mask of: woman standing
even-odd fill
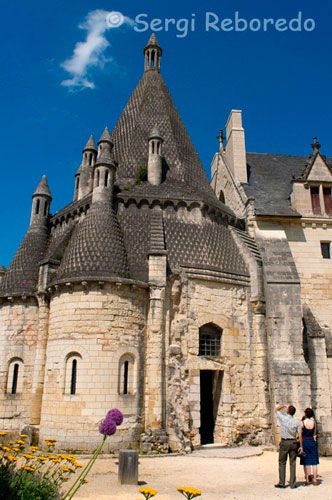
[[[305,478],[305,484],[309,486],[309,477],[311,470],[311,465],[313,469],[313,485],[317,487],[317,466],[319,463],[317,443],[316,444],[317,434],[317,427],[316,422],[314,418],[314,413],[311,408],[307,408],[304,413],[304,418],[301,423],[300,442],[300,451],[302,452],[300,462],[300,464],[304,466]]]

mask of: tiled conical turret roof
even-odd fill
[[[45,175],[43,175],[41,180],[33,195],[34,196],[39,195],[43,195],[47,196],[51,198],[51,195],[48,183]]]
[[[102,203],[93,203],[85,219],[80,223],[76,227],[66,250],[55,280],[57,282],[70,280],[105,279],[116,277],[128,277],[128,268],[125,247],[123,242],[123,238],[117,218],[110,204]]]
[[[201,192],[213,194],[212,190],[201,162],[161,75],[158,71],[145,71],[140,81],[128,102],[112,134],[114,146],[113,154],[115,159],[119,164],[117,171],[117,179],[121,184],[121,179],[134,179],[140,166],[147,165],[148,153],[148,141],[151,131],[155,126],[159,131],[161,136],[164,140],[163,151],[163,156],[167,164],[168,170],[167,180],[171,178],[179,180]]]
[[[88,141],[83,150],[84,151],[88,150],[92,150],[97,151],[97,148],[94,140],[92,135],[91,135]]]
[[[39,264],[45,253],[48,241],[48,234],[46,228],[41,228],[29,229],[14,257],[0,285],[0,296],[31,294],[35,293],[38,279],[39,269]]]

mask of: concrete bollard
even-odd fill
[[[137,485],[138,481],[138,450],[119,450],[119,459],[118,480],[120,484],[133,484]]]

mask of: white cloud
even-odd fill
[[[102,68],[104,64],[112,60],[112,58],[106,58],[104,52],[110,44],[105,35],[108,30],[117,28],[123,25],[132,26],[135,24],[133,20],[119,12],[113,11],[98,10],[90,11],[83,24],[78,25],[80,29],[88,30],[85,42],[77,42],[71,57],[63,62],[61,66],[70,74],[70,78],[61,82],[61,84],[68,87],[85,88],[94,88],[95,84],[88,78],[87,73],[90,68],[98,66]]]

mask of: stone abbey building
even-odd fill
[[[316,409],[321,433],[321,448],[328,451],[331,434],[332,328],[332,276],[330,250],[332,235],[332,162],[321,155],[317,141],[312,155],[305,157],[246,153],[241,111],[232,111],[226,127],[226,146],[220,134],[220,149],[213,159],[211,185],[160,73],[161,49],[153,34],[144,50],[145,71],[111,134],[106,128],[96,146],[92,136],[84,148],[82,162],[75,176],[74,201],[52,216],[50,212],[52,197],[44,176],[33,195],[29,228],[7,271],[1,267],[0,302],[0,406],[1,430],[27,430],[38,438],[56,438],[61,449],[92,450],[99,442],[98,424],[110,408],[117,407],[126,415],[121,429],[108,444],[110,448],[139,445],[146,450],[152,448],[188,451],[203,442],[267,444],[275,439],[274,405],[290,401],[301,411],[311,404]]]

